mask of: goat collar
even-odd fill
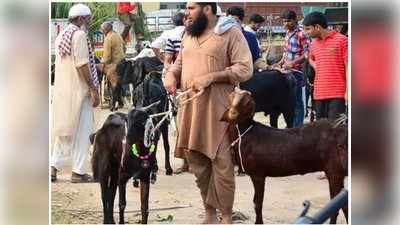
[[[240,165],[242,170],[244,173],[246,172],[244,166],[242,157],[241,152],[241,144],[242,136],[243,136],[255,126],[252,123],[241,135],[240,132],[239,127],[237,124],[236,127],[238,134],[238,138],[234,141],[232,142],[231,147],[235,146],[237,142],[239,142],[238,147],[238,152],[240,161]]]
[[[140,159],[141,160],[145,160],[149,159],[151,155],[155,150],[155,146],[153,143],[150,147],[149,153],[144,156],[140,156],[138,153],[137,145],[135,144],[133,144],[131,148],[131,151],[130,151],[135,157]]]

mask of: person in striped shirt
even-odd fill
[[[311,45],[309,58],[310,64],[315,68],[314,95],[317,119],[326,118],[334,120],[341,114],[346,112],[346,97],[347,89],[346,85],[347,75],[348,49],[348,38],[334,30],[331,31],[327,29],[328,26],[326,17],[321,12],[313,12],[306,16],[303,22],[304,30],[314,39]]]
[[[172,17],[173,22],[176,27],[175,29],[170,31],[170,35],[167,37],[166,41],[166,45],[164,51],[164,64],[163,77],[165,73],[167,70],[168,72],[168,67],[174,63],[176,59],[181,48],[181,41],[185,31],[185,27],[184,25],[185,19],[185,15],[183,12],[179,12]],[[183,164],[173,173],[178,174],[189,171],[189,165],[186,158],[184,159],[183,160]],[[174,96],[171,97],[175,100],[176,100]]]
[[[157,39],[152,42],[150,46],[154,52],[157,57],[162,61],[164,61],[164,57],[165,57],[161,52],[161,50],[165,50],[165,47],[167,43],[168,39],[172,38],[181,37],[182,34],[185,29],[183,22],[180,22],[183,20],[184,14],[183,12],[179,12],[171,18],[173,22],[175,27],[173,29],[169,30],[165,30]]]
[[[181,47],[181,42],[184,32],[185,29],[184,24],[184,13],[180,12],[178,13],[172,17],[172,20],[175,26],[175,29],[171,31],[169,36],[167,38],[166,45],[164,51],[165,51],[164,62],[164,66],[165,70],[174,62],[178,54]]]

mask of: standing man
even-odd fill
[[[305,112],[305,100],[302,99],[305,95],[305,79],[304,75],[302,71],[302,64],[308,55],[309,51],[309,47],[311,40],[302,29],[298,26],[297,17],[296,13],[291,10],[286,10],[281,14],[281,18],[283,21],[284,28],[286,31],[283,59],[277,64],[282,67],[286,70],[291,70],[297,81],[296,96],[296,103],[293,123],[293,127],[298,127],[303,125],[304,118]]]
[[[169,67],[164,84],[168,93],[175,94],[177,87],[184,91],[190,89],[195,92],[203,90],[203,94],[179,108],[178,115],[178,134],[175,153],[175,157],[184,158],[186,153],[190,168],[196,177],[196,183],[200,190],[205,209],[205,219],[204,223],[211,224],[217,223],[216,209],[220,210],[222,217],[222,223],[232,223],[231,219],[235,187],[234,170],[230,150],[230,143],[227,132],[228,124],[220,121],[229,104],[228,96],[234,89],[235,85],[250,78],[253,70],[251,54],[243,34],[238,28],[233,27],[220,34],[215,34],[214,29],[217,23],[217,3],[209,2],[204,3],[198,2],[187,3],[187,8],[185,14],[188,26],[182,41],[181,50],[174,64]]]
[[[247,31],[243,28],[241,28],[241,30],[244,36],[245,37],[249,47],[252,55],[252,59],[253,63],[262,56],[260,54],[260,49],[258,45],[256,34],[251,32]],[[226,14],[227,16],[231,16],[232,17],[236,20],[238,24],[242,25],[245,14],[243,8],[236,6],[234,6],[227,9]]]
[[[125,51],[126,49],[125,44],[121,36],[113,30],[113,26],[111,22],[104,22],[101,26],[102,31],[105,36],[104,41],[104,49],[102,61],[105,65],[104,68],[107,77],[113,86],[115,87],[117,79],[116,69],[116,65],[125,57]]]
[[[156,56],[163,62],[164,62],[164,57],[161,56],[161,52],[160,50],[165,48],[167,43],[168,39],[172,38],[175,39],[180,35],[178,34],[183,35],[182,34],[185,29],[185,27],[183,23],[183,18],[184,14],[180,12],[179,12],[171,18],[175,27],[171,30],[166,30],[155,40],[151,43],[151,47],[153,50]]]
[[[111,22],[104,22],[101,26],[102,31],[105,36],[104,41],[104,51],[102,61],[104,64],[103,70],[105,74],[113,89],[117,86],[118,78],[116,69],[117,65],[125,56],[126,46],[125,48],[125,43],[122,38],[121,35],[113,31],[113,26]],[[121,108],[123,108],[123,103],[122,99],[117,99]],[[129,85],[125,85],[125,90],[128,89],[129,94]],[[116,95],[120,97],[122,95]]]
[[[127,43],[131,42],[132,37],[130,33],[131,29],[133,29],[134,41],[136,41],[139,45],[140,41],[139,38],[140,34],[139,32],[143,22],[142,15],[143,17],[140,5],[142,3],[136,2],[117,2],[116,5],[117,14],[119,19],[124,25],[124,29],[122,33],[122,37],[123,37],[125,43]]]
[[[163,76],[165,73],[165,71],[167,71],[170,65],[171,65],[175,62],[181,48],[181,44],[182,38],[184,34],[185,28],[184,23],[185,17],[184,19],[185,15],[183,12],[179,12],[171,18],[173,22],[176,27],[172,30],[169,33],[169,37],[167,37],[166,45],[165,49],[164,58],[164,69]],[[178,168],[175,172],[175,174],[178,174],[189,171],[189,167],[186,157],[185,159],[184,157],[182,166]]]
[[[55,43],[56,49],[55,72],[55,79],[53,103],[53,119],[52,123],[53,127],[54,147],[51,163],[51,180],[56,182],[57,176],[57,172],[63,164],[64,154],[71,151],[72,157],[72,170],[71,183],[80,183],[93,181],[92,177],[85,173],[85,164],[89,151],[90,144],[89,139],[94,124],[93,107],[97,107],[99,103],[98,86],[98,79],[92,49],[88,38],[86,32],[90,22],[91,14],[89,7],[83,4],[77,4],[72,6],[69,12],[69,20],[70,24],[57,37]]]
[[[175,26],[175,28],[168,32],[168,34],[166,38],[166,43],[164,57],[164,65],[165,71],[172,64],[173,64],[176,59],[181,47],[181,42],[185,29],[184,22],[184,18],[185,16],[183,12],[179,12],[173,16],[172,20]]]
[[[311,44],[309,61],[315,70],[314,91],[314,95],[317,119],[326,118],[333,120],[346,111],[345,100],[346,102],[346,93],[347,89],[346,85],[348,56],[348,38],[334,30],[331,31],[327,30],[328,25],[326,17],[321,12],[313,12],[305,17],[303,23],[305,31],[310,35],[310,37],[315,39]]]
[[[255,35],[256,35],[258,30],[260,29],[262,25],[265,21],[265,18],[258,14],[254,14],[249,17],[249,22],[248,24],[244,26],[245,31],[247,31],[252,33]],[[267,51],[267,49],[262,48],[261,43],[261,42],[257,36],[258,45],[262,52],[263,52]],[[268,47],[270,47],[269,45]]]
[[[257,14],[252,14],[249,19],[249,23],[246,25],[244,27],[245,30],[254,34],[259,30],[263,22],[264,24],[265,20],[261,15]]]

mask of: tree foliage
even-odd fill
[[[92,12],[92,16],[91,23],[89,29],[89,37],[92,38],[95,32],[100,30],[101,24],[107,20],[113,18],[117,18],[116,3],[98,2],[85,2],[84,4],[88,5]],[[51,19],[65,18],[63,19],[68,18],[69,9],[78,2],[51,2]],[[138,19],[139,17],[138,26],[134,26],[138,29],[138,33],[142,34],[146,39],[150,38],[149,33],[147,27],[145,23],[145,13],[143,12],[141,4],[138,4]]]

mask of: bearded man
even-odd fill
[[[229,108],[228,94],[232,92],[238,83],[250,79],[253,70],[251,53],[241,30],[235,26],[227,26],[223,23],[218,23],[217,12],[217,4],[212,2],[203,3],[199,2],[189,2],[185,11],[186,31],[181,43],[181,49],[174,64],[169,67],[164,82],[165,87],[168,93],[175,94],[178,88],[184,91],[192,89],[190,96],[201,90],[203,94],[179,108],[177,117],[178,133],[175,156],[181,158],[186,156],[190,167],[196,178],[196,183],[200,190],[205,210],[205,223],[210,224],[217,223],[216,209],[220,210],[222,217],[222,223],[231,223],[232,210],[235,190],[234,167],[230,151],[230,144],[227,129],[229,124],[220,121],[224,112]]]
[[[85,172],[85,164],[89,155],[89,149],[90,145],[89,136],[92,132],[94,125],[94,112],[93,108],[98,106],[99,102],[98,88],[99,86],[98,78],[91,44],[87,36],[87,32],[91,19],[91,12],[88,6],[83,4],[75,4],[69,11],[69,24],[57,37],[55,43],[56,49],[54,93],[52,107],[52,136],[54,139],[54,144],[51,162],[51,182],[57,181],[57,172],[65,165],[65,161],[70,154],[72,157],[72,168],[71,183],[80,183],[93,182],[92,177]]]

